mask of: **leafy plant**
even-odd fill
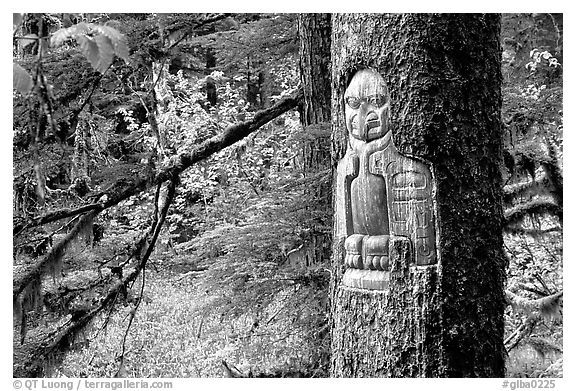
[[[50,39],[50,43],[51,47],[59,47],[67,41],[73,39],[77,42],[83,53],[95,70],[104,73],[112,63],[115,55],[127,62],[130,62],[129,55],[129,50],[125,36],[115,29],[109,26],[90,23],[82,22],[70,27],[60,29],[53,33]]]

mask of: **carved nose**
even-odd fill
[[[359,112],[353,115],[351,119],[351,123],[352,133],[358,138],[362,140],[369,140],[371,132],[372,129],[380,127],[381,125],[380,117],[378,115],[368,103],[364,103],[360,108]]]

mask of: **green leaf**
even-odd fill
[[[101,26],[96,24],[82,22],[70,27],[57,30],[51,37],[51,47],[57,47],[69,39],[75,38],[80,46],[83,53],[93,67],[97,70],[103,73],[111,64],[115,55],[129,63],[129,49],[124,35],[117,30],[109,26]]]
[[[24,14],[20,13],[13,13],[13,26],[14,28],[18,27],[21,23],[23,19]]]
[[[89,25],[84,22],[82,22],[67,28],[63,28],[56,31],[52,34],[50,41],[50,46],[55,47],[59,46],[69,39],[76,38],[81,35],[88,33],[90,30]]]
[[[38,37],[36,34],[29,34],[21,38],[19,38],[20,43],[21,41],[22,48],[26,47],[26,46],[37,41]]]
[[[31,75],[23,68],[19,65],[13,62],[13,89],[17,90],[23,94],[27,94],[32,90],[33,86],[33,81]]]
[[[93,25],[94,29],[105,37],[109,38],[112,43],[114,49],[114,53],[119,57],[125,61],[129,63],[129,50],[126,39],[125,35],[120,32],[114,28],[109,26]]]
[[[84,55],[89,61],[93,68],[97,69],[98,63],[100,58],[98,46],[94,39],[90,37],[83,35],[75,37]]]
[[[99,72],[104,73],[112,63],[114,58],[114,50],[112,42],[109,38],[103,35],[97,35],[94,39],[98,47],[99,53],[99,58],[97,63],[95,67]]]

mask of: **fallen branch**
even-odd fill
[[[137,172],[128,173],[127,177],[120,178],[106,191],[102,192],[98,202],[73,209],[62,209],[45,214],[14,227],[14,232],[88,212],[94,216],[105,209],[111,207],[128,198],[155,185],[170,181],[175,181],[181,173],[192,165],[231,145],[252,133],[268,122],[298,105],[304,96],[300,89],[291,95],[281,100],[271,107],[256,113],[253,119],[226,128],[223,133],[209,139],[195,147],[192,151],[174,157],[155,176]],[[67,323],[53,331],[19,346],[14,356],[14,377],[30,377],[38,375],[42,370],[42,363],[47,358],[53,356],[66,346],[68,340],[84,327],[105,308],[112,306],[119,294],[137,278],[150,256],[160,228],[164,221],[165,211],[163,210],[157,224],[152,229],[153,236],[150,240],[145,254],[135,269],[123,279],[110,287],[102,300],[84,312],[75,314]],[[14,297],[18,296],[32,279],[44,270],[51,253],[63,250],[75,235],[69,235],[54,246],[49,254],[31,268],[16,278],[14,285]]]

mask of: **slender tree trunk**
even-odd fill
[[[71,179],[74,184],[76,190],[79,194],[83,195],[89,191],[89,163],[90,141],[89,121],[86,114],[80,117],[79,122],[76,128],[76,133],[74,141],[74,153],[73,162],[71,170]]]
[[[208,76],[206,79],[206,98],[212,107],[216,106],[218,97],[217,92],[217,87],[215,82],[212,77]],[[210,75],[216,65],[216,58],[214,50],[211,48],[207,48],[205,56],[206,62],[205,74]]]
[[[300,68],[304,97],[301,115],[301,121],[304,127],[309,127],[308,133],[314,135],[306,145],[304,153],[305,171],[317,171],[329,167],[330,151],[329,135],[322,135],[322,130],[329,132],[329,123],[331,119],[331,80],[330,73],[331,67],[330,63],[331,37],[331,14],[298,14],[298,25],[300,44]],[[323,194],[325,201],[329,202],[330,195]]]
[[[390,232],[389,263],[377,270],[358,270],[354,272],[378,275],[383,281],[361,281],[355,288],[342,281],[347,247],[346,234],[336,225],[332,260],[334,277],[339,284],[334,291],[334,328],[332,342],[332,375],[351,377],[368,376],[409,377],[500,377],[504,375],[505,352],[503,343],[505,298],[504,287],[506,261],[502,252],[502,226],[501,179],[498,167],[502,157],[500,72],[499,15],[449,14],[347,14],[333,16],[332,54],[333,96],[333,161],[341,161],[350,145],[345,119],[344,93],[357,70],[370,68],[382,76],[389,91],[389,128],[393,141],[391,148],[399,153],[403,161],[418,161],[423,171],[430,172],[432,209],[435,252],[425,263],[411,255],[421,250]],[[355,195],[338,194],[351,185],[336,185],[335,205],[337,220],[347,198]],[[373,284],[372,289],[364,289],[363,284]]]

